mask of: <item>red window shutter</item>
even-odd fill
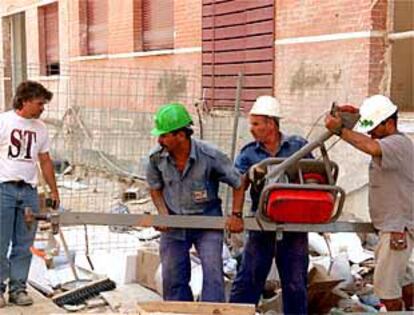
[[[39,7],[38,11],[39,43],[40,71],[41,75],[56,75],[60,73],[59,64],[59,28],[58,7],[58,3],[56,2],[51,4]]]
[[[261,95],[273,95],[274,67],[274,0],[247,1],[237,0],[203,0],[202,13],[202,86],[208,108],[233,109],[236,97],[236,90],[238,73],[244,73],[243,84],[241,94],[241,107],[248,110],[256,98]]]
[[[87,33],[88,39],[88,54],[91,55],[99,54],[103,54],[107,52],[107,38],[108,4],[106,0],[87,0],[87,21],[88,29]]]
[[[143,24],[143,49],[146,50],[171,49],[174,47],[174,12],[173,8],[174,4],[174,0],[143,0],[142,4]]]
[[[46,54],[46,61],[47,65],[54,63],[59,63],[59,42],[58,19],[58,3],[54,3],[44,7],[45,27]]]

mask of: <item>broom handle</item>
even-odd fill
[[[79,281],[80,279],[76,270],[76,268],[72,259],[71,259],[68,247],[62,231],[59,227],[59,234],[64,250],[66,256],[69,262],[69,264],[73,274],[76,281]]]

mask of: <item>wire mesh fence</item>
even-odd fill
[[[163,70],[132,68],[87,66],[74,64],[60,66],[60,76],[39,77],[39,65],[30,64],[20,68],[26,73],[21,77],[39,81],[55,94],[42,116],[49,130],[51,141],[51,153],[56,165],[57,179],[63,207],[66,211],[94,212],[141,213],[154,211],[145,183],[145,162],[151,149],[156,143],[156,139],[150,135],[154,113],[160,105],[170,102],[180,102],[186,105],[194,119],[195,136],[200,137],[216,145],[230,156],[233,145],[238,151],[242,145],[252,140],[245,115],[236,115],[231,111],[204,111],[199,72],[184,70]],[[352,97],[348,87],[349,78],[354,70],[351,60],[339,70],[337,64],[322,65],[327,72],[326,76],[337,76],[342,73],[336,84],[322,86],[302,96],[293,89],[280,96],[291,103],[284,108],[284,118],[281,122],[282,132],[298,134],[312,139],[323,127],[323,115],[333,100],[348,101]],[[100,227],[90,227],[90,251],[101,249],[131,249],[136,247],[137,237],[134,230],[110,230]],[[3,99],[10,103],[12,83],[9,66],[3,64],[0,69],[4,79],[0,92]],[[73,237],[69,237],[70,247],[84,251],[85,241],[78,234],[82,227],[64,228]],[[318,100],[320,106],[316,108],[307,107],[307,102],[312,98]],[[222,199],[227,203],[226,192],[223,185],[221,192]],[[20,69],[18,65],[13,65],[14,73]],[[297,67],[312,67],[316,66],[304,64]],[[236,131],[233,127],[237,120],[239,126]],[[298,116],[297,108],[303,108]],[[237,82],[236,76],[234,82],[236,88]],[[247,196],[247,208],[250,203]],[[122,205],[127,205],[126,211]]]
[[[151,203],[145,183],[145,162],[151,149],[156,143],[156,138],[149,133],[154,124],[153,117],[155,112],[160,105],[170,102],[184,103],[192,114],[194,121],[195,137],[202,137],[215,144],[228,154],[234,139],[232,126],[234,119],[232,114],[208,115],[203,110],[200,86],[200,78],[193,72],[185,70],[162,70],[112,67],[86,67],[82,65],[60,65],[60,76],[38,77],[40,65],[13,65],[14,72],[21,71],[25,72],[22,77],[40,82],[53,92],[54,96],[41,117],[48,127],[51,143],[50,151],[55,163],[58,185],[61,197],[61,206],[65,211],[96,212],[122,212],[122,205],[126,203],[128,212],[133,213],[153,212],[154,208]],[[102,249],[114,244],[114,248],[134,248],[136,237],[129,238],[121,235],[102,235],[102,228],[92,227],[89,232],[91,236],[91,250]],[[6,65],[2,65],[0,70],[4,78],[0,97],[5,100],[5,109],[11,108],[13,82],[11,72]],[[77,236],[69,240],[71,246],[80,251],[84,247]],[[77,228],[64,228],[69,235],[76,235]],[[101,237],[93,237],[97,232]]]

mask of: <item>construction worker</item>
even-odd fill
[[[297,232],[284,232],[282,240],[276,240],[275,232],[249,231],[242,257],[241,265],[237,274],[231,291],[230,302],[241,303],[258,303],[274,258],[278,269],[282,288],[284,314],[307,314],[307,272],[309,260],[308,255],[308,242],[307,233]],[[300,149],[307,143],[305,139],[295,135],[289,136],[281,132],[279,128],[280,115],[280,105],[276,98],[269,96],[259,96],[255,102],[249,114],[250,131],[255,140],[243,147],[236,159],[235,165],[243,175],[243,185],[246,190],[249,186],[248,172],[253,165],[267,158],[274,157],[288,157]],[[257,211],[260,194],[260,190],[251,187],[250,192],[252,203],[251,211]]]
[[[343,127],[341,119],[336,116],[328,115],[325,120],[326,127],[356,148],[372,157],[369,168],[369,206],[370,216],[375,228],[379,231],[380,239],[375,253],[376,257],[376,266],[374,274],[374,291],[389,312],[403,310],[403,301],[407,310],[413,307],[414,301],[414,163],[414,146],[412,141],[404,134],[397,130],[398,109],[389,98],[382,95],[375,95],[366,99],[360,107],[360,118],[356,131],[351,130]]]
[[[6,286],[5,282],[8,278],[9,302],[21,306],[31,305],[33,301],[26,291],[26,284],[32,255],[30,250],[36,233],[36,224],[30,227],[25,224],[25,208],[30,207],[34,213],[39,212],[39,204],[36,186],[38,181],[37,164],[39,162],[43,176],[51,191],[51,197],[55,206],[59,206],[59,195],[56,184],[53,165],[49,153],[49,136],[45,125],[39,118],[44,110],[44,105],[52,99],[53,94],[39,83],[32,81],[25,81],[18,85],[13,101],[13,110],[8,111],[0,114],[0,307],[4,307],[6,303],[4,297]]]
[[[228,157],[210,144],[193,138],[192,119],[183,105],[179,104],[168,104],[161,107],[157,112],[155,118],[155,127],[151,133],[158,137],[158,145],[150,154],[146,175],[152,199],[160,215],[185,215],[222,216],[221,201],[218,195],[219,183],[224,182],[233,187],[233,194],[243,194],[240,175]],[[224,288],[222,256],[223,242],[223,231],[199,229],[170,229],[163,227],[157,227],[162,231],[160,245],[160,255],[162,267],[163,296],[165,300],[193,301],[193,294],[189,285],[191,274],[191,264],[189,252],[193,244],[197,251],[201,262],[203,274],[203,282],[201,296],[202,301],[224,302]],[[237,215],[241,214],[242,204],[233,204],[233,212]]]

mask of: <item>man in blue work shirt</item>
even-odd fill
[[[282,240],[276,241],[275,232],[264,232],[250,231],[244,248],[241,265],[232,287],[230,302],[239,303],[258,303],[274,257],[278,269],[282,287],[284,314],[307,314],[307,270],[309,261],[308,254],[308,242],[307,233],[297,232],[284,232]],[[235,165],[243,175],[243,186],[247,189],[249,185],[248,171],[251,166],[269,157],[288,157],[297,151],[306,144],[306,140],[298,136],[287,136],[279,131],[280,105],[273,96],[260,96],[254,104],[249,114],[250,130],[255,140],[244,146],[236,159]],[[252,188],[250,192],[252,203],[252,212],[257,211],[260,192]]]
[[[240,214],[243,204],[243,191],[240,174],[226,155],[207,143],[192,138],[193,130],[191,129],[192,119],[183,105],[179,104],[167,104],[158,110],[155,117],[155,127],[151,133],[157,136],[159,145],[151,152],[146,174],[152,200],[160,215],[191,215],[222,216],[221,201],[218,196],[219,182],[224,182],[233,187],[233,215],[228,218],[230,231],[241,231],[242,221]],[[222,257],[223,239],[223,231],[219,230],[191,229],[169,229],[165,227],[156,227],[161,231],[160,254],[162,267],[163,289],[164,300],[193,301],[193,294],[189,285],[191,274],[191,264],[189,254],[190,248],[194,245],[200,258],[203,272],[203,283],[201,297],[202,301],[224,302],[224,287]]]

